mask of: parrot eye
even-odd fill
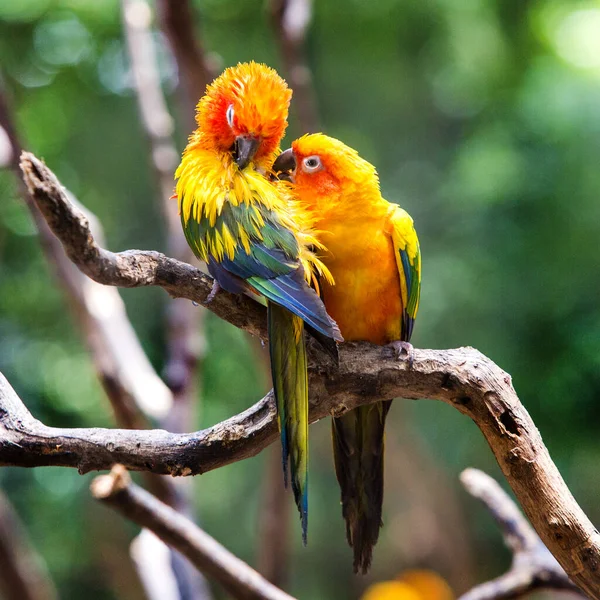
[[[303,169],[306,173],[313,173],[318,171],[322,169],[322,165],[320,157],[316,155],[310,156],[303,159],[302,163]]]
[[[230,127],[234,127],[233,126],[234,113],[233,104],[232,104],[228,106],[226,113],[226,118],[228,123]]]

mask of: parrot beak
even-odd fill
[[[254,137],[246,136],[237,136],[235,143],[235,161],[241,171],[252,161],[258,149],[260,142],[260,140]]]
[[[293,171],[296,169],[296,160],[292,148],[290,148],[281,153],[274,162],[273,167],[273,171],[277,174],[280,179],[290,179]]]

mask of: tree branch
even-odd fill
[[[504,541],[513,554],[512,566],[506,573],[495,579],[477,586],[462,596],[459,600],[499,600],[516,597],[537,589],[549,589],[568,590],[576,593],[578,597],[585,598],[575,586],[519,510],[514,502],[495,480],[483,472],[469,467],[461,475],[461,482],[470,494],[484,503],[501,529]]]
[[[54,585],[47,572],[43,560],[29,543],[18,516],[5,496],[0,491],[0,589],[5,600],[57,600],[57,594]]]
[[[294,101],[293,106],[297,112],[298,120],[303,133],[315,132],[320,129],[312,74],[308,64],[304,47],[306,32],[311,20],[312,12],[311,0],[271,0],[270,10],[273,24],[285,70],[290,86],[294,91]]]
[[[89,279],[69,260],[60,244],[30,196],[20,176],[19,157],[21,148],[5,95],[0,92],[0,125],[7,133],[13,157],[10,165],[18,181],[19,191],[37,226],[43,251],[58,280],[81,330],[100,381],[110,401],[117,422],[121,427],[134,428],[148,426],[148,419],[164,416],[172,405],[172,394],[153,369],[126,314],[125,306],[117,290],[100,285]],[[83,209],[76,210],[86,222],[89,230],[101,241],[103,234],[99,221],[90,213],[84,214]],[[81,205],[60,186],[62,197],[70,204]]]
[[[200,304],[204,304],[211,291],[213,280],[199,269],[154,251],[129,251],[114,253],[100,247],[94,239],[86,216],[69,201],[64,189],[46,165],[32,154],[24,152],[21,157],[21,167],[28,190],[55,235],[61,242],[67,255],[83,273],[98,283],[128,288],[150,286],[160,286],[173,297],[186,298]],[[237,296],[220,291],[207,307],[220,317],[236,326],[266,340],[266,309],[246,296]]]
[[[242,599],[269,600],[293,600],[293,598],[271,584],[245,563],[232,554],[206,533],[180,514],[158,500],[143,489],[132,483],[129,475],[123,466],[117,464],[109,474],[98,477],[91,483],[92,496],[105,503],[139,525],[151,531],[185,556],[203,573],[219,582],[233,597]]]
[[[186,116],[187,129],[191,130],[194,126],[195,107],[199,99],[204,95],[206,87],[211,81],[215,75],[214,70],[194,30],[196,19],[190,0],[158,0],[157,8],[162,27],[168,40],[177,64],[180,82],[183,90],[183,112]]]
[[[389,398],[434,399],[444,401],[472,419],[483,433],[514,492],[537,533],[573,581],[592,598],[600,599],[600,535],[575,501],[552,460],[533,421],[517,397],[509,375],[476,349],[434,350],[415,349],[412,363],[396,359],[390,348],[348,343],[341,345],[339,369],[311,351],[310,378],[310,421],[332,414],[338,415],[357,406]],[[4,383],[0,415],[0,425],[5,429],[0,448],[1,464],[35,465],[54,464],[79,467],[81,471],[104,468],[119,461],[128,468],[175,474],[197,474],[255,454],[275,439],[277,428],[274,408],[268,396],[243,413],[198,433],[177,435],[159,431],[64,430],[48,428],[35,421]],[[87,274],[104,283],[131,287],[157,284],[172,294],[201,302],[209,295],[213,280],[194,268],[154,252],[131,251],[115,254],[99,247],[91,236],[85,218],[70,205],[53,174],[31,154],[22,155],[24,177],[37,204],[74,262]],[[220,293],[207,307],[227,321],[264,337],[264,308],[249,298]]]

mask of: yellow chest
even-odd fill
[[[329,251],[324,261],[334,277],[335,286],[323,285],[323,297],[328,312],[337,322],[346,341],[369,341],[380,345],[399,339],[401,326],[402,308],[400,280],[391,236],[386,225],[386,220],[382,218],[338,225],[325,223],[319,228],[328,230],[319,236]]]

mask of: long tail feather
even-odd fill
[[[304,323],[300,318],[272,302],[268,302],[268,314],[269,344],[273,384],[277,407],[282,447],[282,455],[285,483],[287,487],[289,461],[292,487],[296,504],[300,513],[303,541],[306,546],[307,539],[308,494],[308,395],[307,362],[304,335]]]
[[[337,419],[332,419],[332,433],[336,474],[341,490],[342,511],[346,524],[347,539],[354,552],[354,571],[365,573],[370,569],[373,548],[377,542],[382,521],[384,465],[384,430],[386,417],[392,401],[386,401],[360,407]]]

